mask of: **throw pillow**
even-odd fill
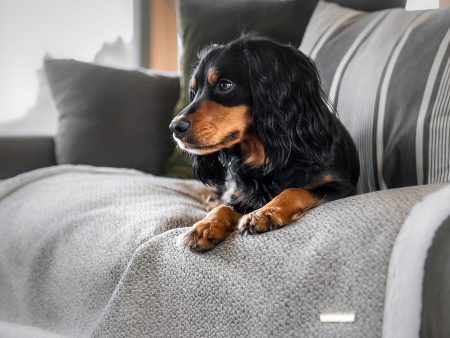
[[[450,9],[407,12],[402,9],[387,10],[369,13],[344,8],[332,3],[320,2],[309,23],[300,49],[315,59],[324,86],[342,121],[354,139],[359,152],[361,167],[361,174],[358,188],[360,192],[428,183],[438,183],[450,181],[450,25]]]
[[[84,164],[102,166],[131,168],[158,175],[163,173],[165,164],[173,150],[173,146],[168,129],[172,111],[179,94],[179,78],[171,74],[146,71],[116,69],[72,60],[49,60],[44,63],[51,91],[59,111],[59,124],[55,140],[56,164]]]

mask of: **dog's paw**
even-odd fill
[[[238,224],[238,230],[240,234],[251,234],[262,233],[276,229],[277,229],[296,220],[295,218],[284,214],[280,208],[274,207],[264,207],[254,211],[241,217]]]
[[[205,218],[195,224],[185,233],[180,236],[177,241],[177,245],[181,248],[188,248],[192,251],[197,252],[205,252],[214,248],[228,237],[231,232],[228,225],[219,218]]]

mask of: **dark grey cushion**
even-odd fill
[[[44,65],[52,93],[59,111],[59,127],[55,138],[56,160],[57,164],[86,164],[100,166],[132,168],[157,175],[163,172],[165,162],[173,149],[168,128],[171,118],[171,114],[179,94],[179,80],[177,76],[157,72],[117,69],[70,60],[47,60]]]
[[[406,0],[328,0],[329,2],[333,2],[343,6],[359,10],[368,11],[374,11],[386,9],[390,8],[403,7],[406,5]]]
[[[23,137],[19,136],[15,137],[10,136],[6,137],[0,137],[0,179],[4,179],[35,169],[55,165],[54,150],[54,142],[53,137],[47,136],[35,136]]]

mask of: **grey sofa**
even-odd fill
[[[0,161],[0,179],[4,179],[15,176],[19,174],[39,168],[56,165],[54,146],[54,140],[52,136],[31,136],[27,137],[23,136],[13,137],[0,137],[0,154],[2,154]]]
[[[212,192],[198,181],[160,177],[132,169],[56,163],[53,137],[0,137],[0,288],[0,337],[353,337],[449,337],[450,331],[447,318],[450,313],[450,252],[450,186],[446,184],[428,184],[366,193],[325,204],[309,212],[299,221],[276,231],[256,236],[233,236],[207,254],[195,254],[175,246],[177,237],[206,214],[203,202]],[[326,318],[337,313],[352,319],[346,322],[327,322]]]

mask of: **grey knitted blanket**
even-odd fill
[[[207,191],[200,182],[156,177],[129,170],[92,168],[85,166],[61,166],[37,170],[0,183],[0,321],[35,327],[65,336],[124,337],[371,337],[381,337],[385,287],[391,250],[402,223],[414,204],[440,186],[425,186],[393,190],[356,196],[323,205],[311,211],[300,221],[276,231],[256,236],[234,236],[209,253],[196,254],[178,249],[174,240],[189,226],[204,216],[202,197]],[[319,315],[325,312],[355,312],[356,320],[351,323],[320,323]]]

